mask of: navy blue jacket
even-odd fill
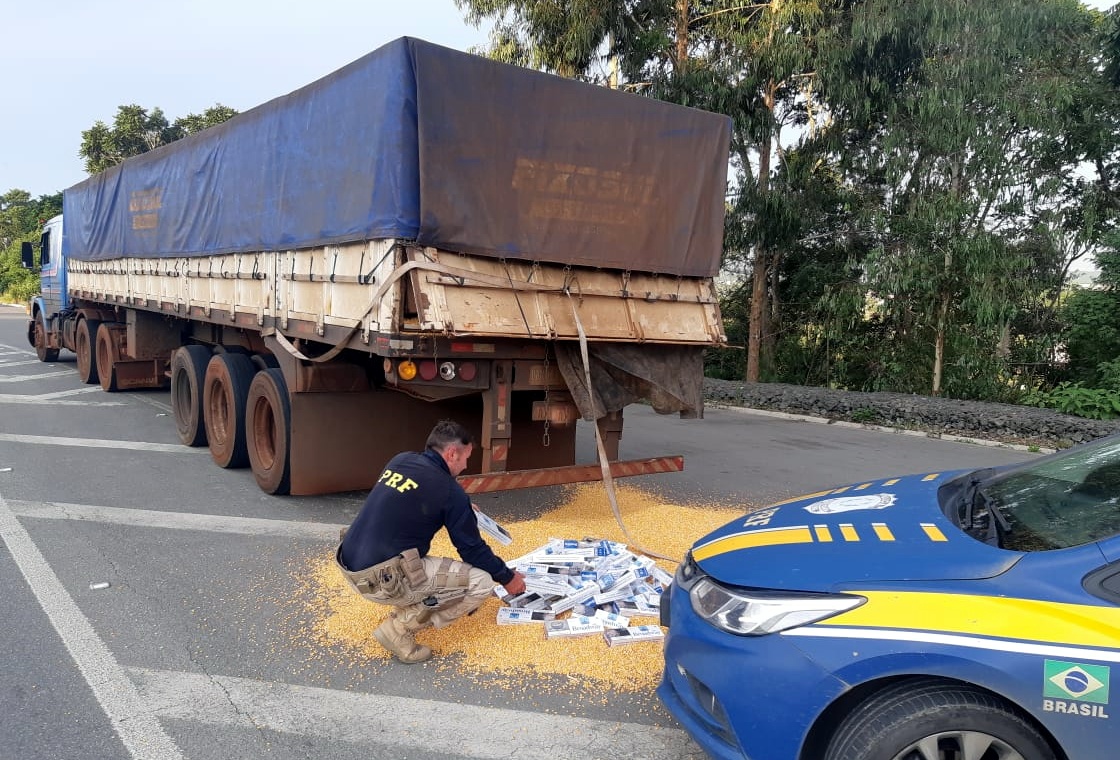
[[[451,474],[446,463],[438,452],[430,449],[420,453],[405,452],[397,455],[387,464],[378,482],[372,489],[342,542],[341,559],[348,570],[359,571],[380,563],[410,548],[416,548],[423,557],[429,553],[431,540],[441,528],[446,528],[452,542],[463,561],[488,573],[497,583],[506,584],[515,574],[490,548],[481,535],[469,497]]]

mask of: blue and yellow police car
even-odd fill
[[[665,644],[665,670],[657,695],[711,757],[756,760],[1111,760],[1120,757],[1120,708],[1109,699],[1120,668],[1120,437],[1111,437],[1014,466],[969,472],[931,473],[854,484],[753,511],[696,542],[686,556],[662,602],[662,623],[670,627]]]

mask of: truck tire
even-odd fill
[[[207,365],[203,385],[203,399],[204,421],[211,456],[215,463],[224,468],[241,468],[249,464],[246,442],[245,413],[248,391],[256,368],[248,356],[236,352],[212,355]]]
[[[1055,760],[1056,755],[1038,729],[1009,704],[989,693],[971,686],[931,679],[905,681],[887,688],[854,709],[842,723],[828,746],[824,760],[907,760],[921,758],[953,757],[962,760],[985,760],[990,757],[1013,757],[1025,760]]]
[[[92,319],[81,319],[77,326],[75,337],[75,351],[77,358],[77,368],[81,381],[86,384],[97,384],[99,380],[95,354],[96,346],[96,338],[101,321]]]
[[[246,412],[246,425],[248,437],[248,453],[253,475],[260,488],[267,493],[286,496],[290,490],[290,447],[291,415],[290,400],[282,371],[275,368],[269,368],[256,373],[249,388]]]
[[[200,345],[187,345],[176,349],[172,356],[170,368],[171,376],[171,400],[176,427],[181,442],[187,446],[198,447],[208,444],[204,418],[203,393],[205,373],[212,354],[208,348]]]
[[[34,334],[34,345],[37,357],[42,362],[54,362],[58,360],[59,354],[59,349],[48,347],[46,333],[40,316],[36,315],[35,319]]]
[[[120,323],[103,322],[98,326],[95,345],[95,356],[96,372],[102,389],[107,392],[117,392],[119,388],[115,364],[117,357],[115,340],[112,334],[112,328]]]

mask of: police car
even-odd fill
[[[1120,757],[1120,705],[1111,703],[1111,687],[1120,686],[1120,437],[1112,437],[1010,467],[969,472],[931,473],[858,483],[781,503],[748,514],[699,540],[685,557],[662,604],[666,667],[657,695],[712,757],[757,760],[1110,760]]]

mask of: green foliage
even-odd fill
[[[924,0],[901,5],[883,0],[856,5],[847,23],[832,29],[839,41],[823,69],[822,88],[839,117],[830,135],[843,173],[866,189],[856,222],[872,232],[875,244],[860,262],[869,292],[880,299],[876,310],[890,335],[912,344],[920,335],[930,353],[923,363],[933,375],[924,391],[949,391],[948,374],[971,376],[995,347],[974,339],[976,331],[997,333],[1054,280],[1055,258],[1039,259],[1042,247],[1025,245],[1024,227],[1058,233],[1063,222],[1052,210],[1065,202],[1078,166],[1072,155],[1054,147],[1067,145],[1069,92],[1077,90],[1092,70],[1092,17],[1074,5],[1058,2]],[[943,357],[932,352],[934,345],[946,348]],[[954,356],[951,350],[969,349],[970,354]]]
[[[25,302],[39,290],[38,274],[22,267],[21,254],[21,242],[37,242],[41,227],[47,220],[61,212],[62,204],[62,193],[32,199],[28,192],[14,188],[0,197],[0,299],[15,303]]]
[[[708,348],[705,353],[705,372],[706,376],[727,380],[741,380],[744,374],[745,353],[743,349],[747,339],[748,301],[743,291],[749,291],[749,286],[740,281],[720,290],[719,297],[729,348]]]
[[[1084,387],[1081,383],[1067,382],[1060,383],[1051,390],[1034,390],[1026,396],[1023,402],[1029,405],[1054,409],[1060,412],[1090,419],[1103,420],[1120,417],[1120,390],[1114,390]]]
[[[1099,385],[1098,368],[1120,357],[1120,293],[1107,290],[1076,290],[1067,297],[1062,313],[1066,325],[1065,336],[1065,348],[1068,355],[1067,373],[1071,379],[1091,385]]]
[[[218,104],[207,109],[201,114],[189,114],[170,123],[159,107],[150,111],[136,104],[119,106],[112,127],[99,120],[89,129],[83,131],[79,156],[83,158],[87,173],[94,174],[116,165],[127,158],[139,155],[214,125],[221,123],[238,114],[234,109]]]
[[[879,414],[875,409],[869,408],[860,408],[852,411],[851,416],[852,421],[863,424],[870,424],[876,422],[879,418]]]

